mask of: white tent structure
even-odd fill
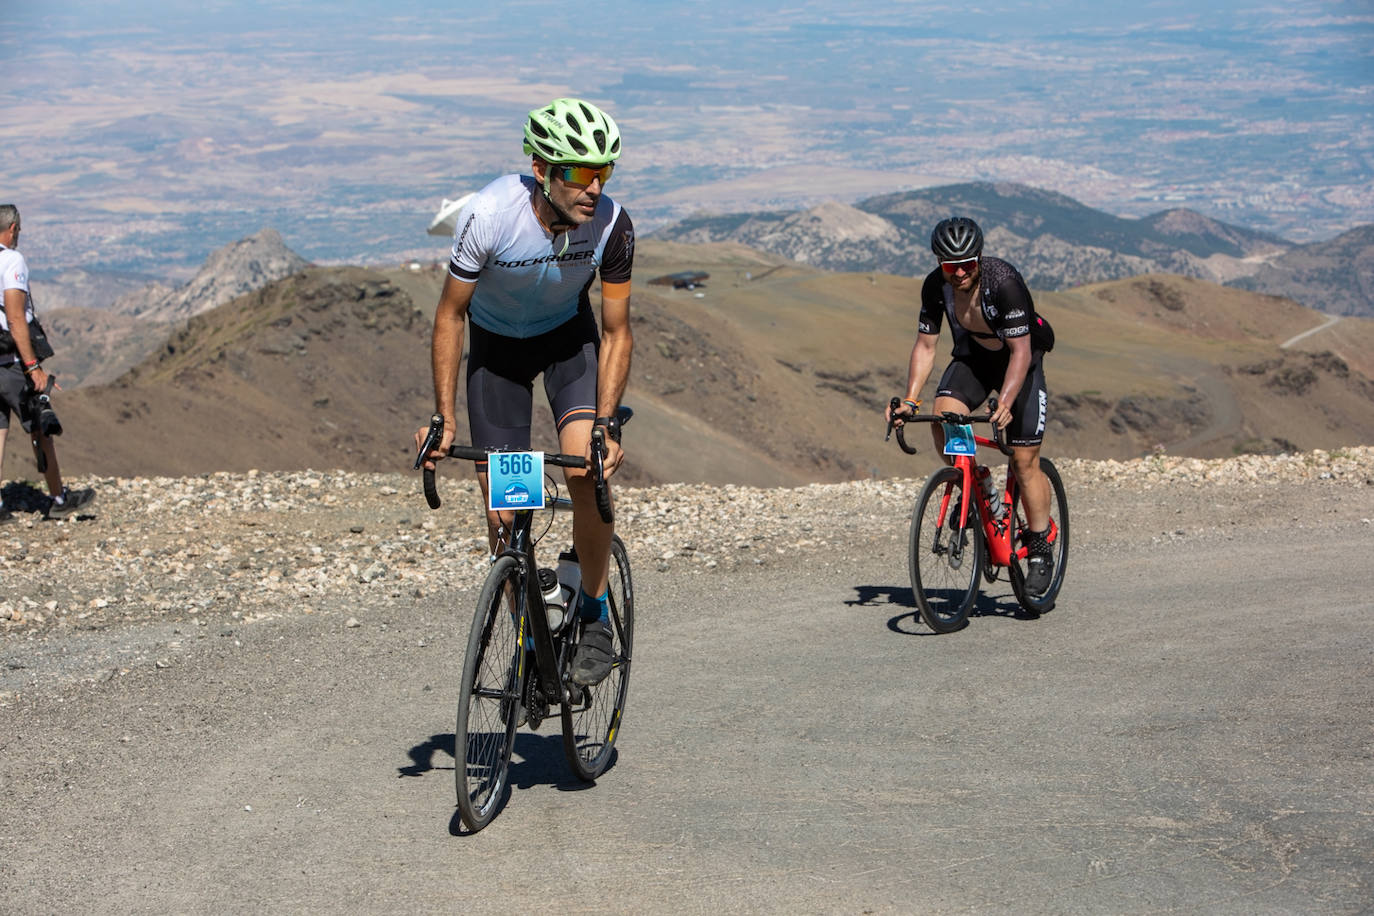
[[[462,207],[473,197],[475,193],[467,193],[455,200],[443,199],[441,206],[435,215],[427,230],[428,235],[452,237],[455,233],[457,216]]]

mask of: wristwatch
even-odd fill
[[[608,435],[619,444],[621,437],[620,420],[616,417],[596,417],[594,425],[604,427]]]

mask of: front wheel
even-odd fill
[[[1014,532],[1016,536],[1013,546],[1010,573],[1012,587],[1018,601],[1025,610],[1034,613],[1043,613],[1053,609],[1066,572],[1069,541],[1069,515],[1065,490],[1058,471],[1049,459],[1040,458],[1040,468],[1050,482],[1051,491],[1050,514],[1051,519],[1050,536],[1053,567],[1049,583],[1043,592],[1033,593],[1028,590],[1025,579],[1027,558],[1025,546],[1021,542],[1020,534],[1026,529],[1024,508],[1021,503],[1023,488],[1018,488]]]
[[[964,473],[957,468],[945,467],[931,475],[917,499],[911,522],[908,560],[913,592],[922,618],[937,633],[951,632],[964,626],[977,596],[984,555],[983,534],[976,507],[976,498],[971,498],[964,527],[958,528],[958,506],[964,492]],[[954,525],[948,522],[952,514]]]
[[[613,536],[611,547],[608,590],[613,639],[611,672],[598,684],[586,688],[570,684],[571,698],[562,706],[562,723],[565,754],[572,769],[581,780],[590,781],[597,778],[609,763],[618,734],[627,695],[632,653],[634,622],[634,594],[630,568],[624,544],[618,536]]]
[[[500,557],[491,568],[483,584],[468,641],[458,705],[455,735],[455,770],[458,807],[463,821],[474,833],[487,825],[498,810],[507,787],[507,777],[520,705],[520,694],[527,654],[521,646],[527,627],[521,574],[516,557]]]

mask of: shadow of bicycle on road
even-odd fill
[[[900,607],[909,609],[888,619],[887,627],[890,631],[904,635],[925,637],[943,635],[930,630],[920,618],[914,593],[910,586],[877,585],[855,585],[855,598],[846,600],[845,605],[852,607]],[[981,590],[970,613],[968,618],[988,617],[1025,621],[1037,619],[1039,615],[1026,612],[1012,595],[990,595]]]
[[[571,772],[564,751],[561,731],[543,735],[526,732],[516,733],[507,779],[497,810],[498,815],[510,799],[513,789],[526,790],[544,785],[561,792],[578,792],[595,787],[596,781],[585,782]],[[432,735],[426,740],[411,747],[407,752],[412,764],[398,768],[398,778],[421,776],[435,770],[453,772],[456,741],[453,733]],[[455,836],[465,836],[473,833],[463,826],[456,806],[449,823],[449,833]],[[614,769],[618,760],[618,749],[613,749],[603,775]],[[556,716],[552,721],[556,726],[558,721]]]

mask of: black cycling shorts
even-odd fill
[[[971,354],[954,357],[942,376],[937,391],[937,396],[956,398],[964,403],[967,412],[972,412],[986,401],[991,392],[1002,385],[1010,356],[1009,347],[991,351],[975,344]],[[1041,445],[1047,417],[1047,393],[1042,364],[1044,352],[1034,349],[1026,378],[1012,408],[1012,418],[1005,432],[1008,445],[1025,447]]]
[[[590,306],[584,305],[573,318],[553,330],[531,338],[512,338],[490,332],[471,322],[467,380],[468,414],[473,446],[488,450],[503,449],[526,450],[530,449],[534,379],[543,372],[544,387],[559,431],[577,419],[596,419],[597,371],[600,335]]]

